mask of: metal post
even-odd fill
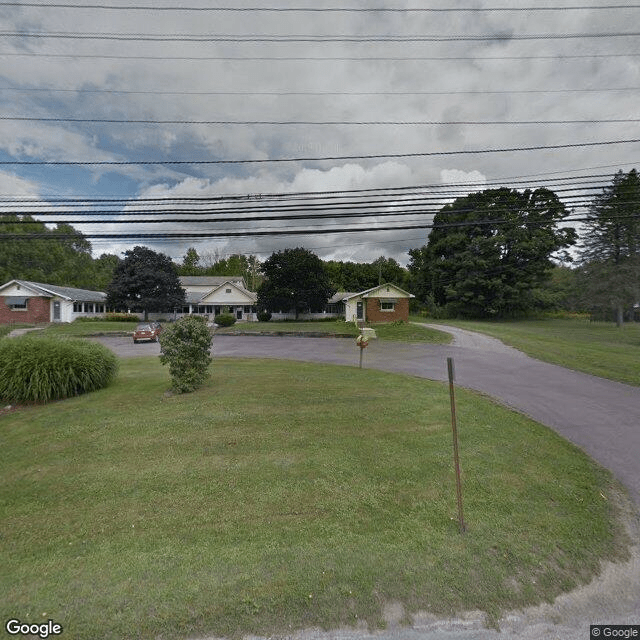
[[[455,375],[453,358],[449,357],[447,359],[450,398],[453,441],[454,463],[456,475],[456,488],[457,496],[458,516],[460,533],[465,533],[465,526],[463,514],[462,495],[460,467],[459,460],[455,402],[454,383]]]

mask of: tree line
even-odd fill
[[[93,260],[90,242],[69,225],[59,224],[52,228],[30,217],[0,216],[0,233],[34,234],[33,239],[4,242],[0,256],[0,281],[16,278],[89,289],[110,291],[111,300],[131,303],[134,298],[119,298],[113,293],[118,286],[145,287],[145,282],[155,282],[155,303],[145,292],[137,291],[135,299],[156,307],[164,294],[164,305],[177,306],[180,296],[176,289],[179,275],[241,275],[251,290],[258,292],[258,305],[265,309],[319,310],[336,291],[359,292],[389,281],[414,294],[418,306],[442,317],[497,318],[521,317],[542,310],[588,311],[603,319],[614,319],[619,324],[633,317],[640,299],[640,179],[636,170],[618,173],[589,206],[581,234],[567,221],[571,213],[553,191],[545,188],[520,191],[504,187],[468,194],[443,207],[434,217],[432,230],[424,246],[410,250],[408,269],[401,266],[396,260],[382,256],[370,263],[323,261],[304,247],[275,252],[262,263],[255,256],[200,254],[191,246],[179,264],[142,246],[126,252],[124,259],[106,253]]]

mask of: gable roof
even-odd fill
[[[257,299],[257,294],[246,289],[243,285],[243,281],[240,282],[231,280],[226,280],[206,292],[192,291],[186,291],[186,304],[199,304],[207,298],[224,287],[230,287],[237,290],[242,295],[247,297],[255,303]],[[208,302],[205,304],[214,304],[209,302]]]
[[[13,280],[0,287],[0,290],[14,283],[27,288],[42,297],[50,297],[57,296],[72,301],[103,302],[106,298],[106,293],[70,287],[64,287],[22,280]]]
[[[336,304],[345,300],[357,294],[350,292],[340,291],[335,293],[332,297],[328,299],[327,304]]]
[[[356,293],[347,295],[345,299],[349,299],[357,297],[378,297],[383,298],[387,296],[383,295],[375,295],[379,290],[385,288],[388,290],[392,288],[398,293],[405,297],[412,298],[416,296],[402,289],[396,285],[391,283],[385,283],[375,287]]]
[[[236,282],[240,283],[244,286],[244,277],[239,275],[233,275],[231,276],[179,276],[179,279],[182,286],[186,288],[196,286],[200,287],[205,286],[213,288],[229,282]]]

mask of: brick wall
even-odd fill
[[[21,323],[48,323],[50,320],[50,301],[46,298],[32,297],[28,298],[26,310],[12,310],[6,305],[4,296],[0,296],[0,324]]]
[[[395,308],[393,312],[385,311],[380,311],[380,300],[377,298],[366,298],[366,313],[365,317],[367,322],[390,322],[399,320],[408,321],[409,313],[409,298],[398,298],[395,304]]]

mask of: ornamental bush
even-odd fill
[[[232,314],[220,314],[215,317],[215,323],[220,326],[226,327],[231,326],[236,323],[236,317]]]
[[[258,321],[263,322],[267,322],[271,320],[272,316],[271,312],[264,310],[257,312],[257,317]]]
[[[84,340],[28,336],[1,340],[0,345],[0,401],[10,403],[42,403],[78,395],[105,387],[115,378],[118,368],[118,360],[112,352],[102,345]]]
[[[160,360],[163,365],[168,364],[173,390],[179,393],[185,393],[193,391],[202,385],[207,377],[207,370],[212,359],[210,355],[212,336],[204,318],[191,315],[182,318],[165,328],[159,337],[161,348]]]

